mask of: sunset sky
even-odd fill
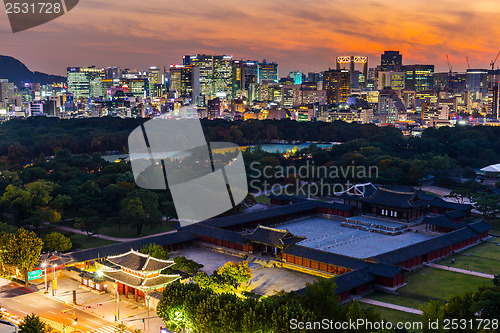
[[[30,69],[55,74],[65,74],[67,66],[116,66],[140,69],[146,69],[152,65],[181,64],[183,54],[205,53],[210,54],[231,54],[236,59],[270,59],[279,63],[281,77],[293,70],[310,71],[322,71],[335,64],[335,57],[339,55],[369,55],[369,68],[380,64],[380,54],[385,50],[399,50],[403,55],[403,64],[422,63],[435,64],[438,71],[447,71],[446,54],[448,54],[454,71],[465,71],[467,55],[473,68],[488,68],[490,61],[500,50],[500,0],[455,1],[443,0],[349,0],[318,0],[314,1],[282,0],[186,0],[122,0],[118,1],[80,0],[78,6],[64,16],[39,27],[13,34],[3,9],[0,24],[0,54],[13,56],[24,62]]]

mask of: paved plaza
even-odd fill
[[[308,237],[307,239],[297,244],[300,245],[329,252],[363,259],[384,253],[432,238],[432,236],[425,234],[412,232],[408,232],[395,236],[360,230],[341,226],[339,221],[337,221],[322,217],[312,217],[301,220],[275,226],[280,229],[287,229],[295,235]]]

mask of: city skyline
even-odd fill
[[[500,4],[489,1],[478,1],[471,3],[460,1],[433,2],[424,0],[416,3],[389,1],[384,3],[360,0],[346,7],[341,1],[321,1],[307,4],[306,9],[299,1],[283,3],[255,1],[252,6],[224,2],[200,3],[195,6],[174,2],[169,8],[162,10],[158,0],[145,4],[125,0],[120,8],[97,0],[81,2],[74,11],[42,26],[13,35],[6,19],[0,26],[3,44],[2,53],[20,59],[32,70],[63,75],[67,66],[115,66],[142,69],[155,65],[181,64],[183,54],[232,54],[234,59],[268,59],[280,63],[280,73],[285,75],[291,71],[320,71],[335,66],[335,56],[348,55],[365,55],[369,57],[369,66],[373,67],[380,62],[380,54],[385,50],[400,50],[405,64],[427,63],[436,65],[436,71],[447,71],[446,53],[448,54],[454,71],[465,71],[467,67],[465,56],[469,57],[471,68],[489,68],[489,61],[495,57],[499,28],[492,23],[496,13],[500,12]]]

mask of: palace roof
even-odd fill
[[[171,260],[164,260],[158,259],[131,249],[129,252],[117,255],[112,256],[108,256],[107,261],[113,264],[133,271],[152,272],[160,271],[169,267],[175,263]]]
[[[282,248],[289,245],[297,243],[305,239],[305,237],[301,236],[296,236],[291,233],[287,230],[277,229],[269,227],[259,225],[251,234],[245,234],[242,236],[254,242],[277,247]]]
[[[156,276],[152,277],[142,277],[120,270],[114,270],[110,271],[103,271],[104,275],[111,279],[132,287],[145,291],[146,290],[157,289],[162,287],[179,279],[180,279],[180,275],[166,275],[160,274]]]

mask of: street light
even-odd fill
[[[150,327],[149,312],[149,304],[150,296],[146,295],[147,307],[147,314],[148,324],[148,328],[147,332],[150,333]]]
[[[49,292],[48,291],[47,275],[47,271],[46,266],[47,268],[47,264],[48,263],[44,262],[40,265],[44,268],[45,284],[45,293]]]
[[[52,287],[53,295],[54,297],[56,292],[54,286],[54,280],[55,281],[56,281],[56,268],[56,264],[51,265],[53,266],[53,282]],[[55,282],[56,283],[58,282]]]

